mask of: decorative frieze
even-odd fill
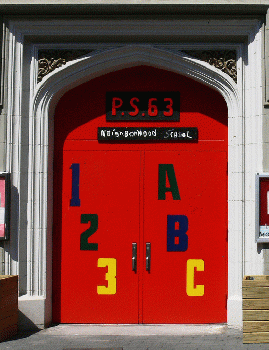
[[[43,78],[45,76],[68,62],[83,56],[90,52],[94,50],[87,50],[53,49],[48,50],[39,50],[38,57],[38,82],[40,82]],[[200,60],[208,63],[218,69],[227,74],[237,83],[236,50],[185,50],[183,51],[190,56],[191,56]]]
[[[223,72],[227,74],[236,82],[237,82],[237,76],[236,55],[236,51],[234,50],[208,50],[204,51],[200,50],[184,50],[184,52],[190,56],[191,56],[200,60],[208,63],[216,68],[220,69]]]

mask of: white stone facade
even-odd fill
[[[268,273],[269,257],[266,244],[258,245],[255,241],[255,174],[266,172],[269,168],[267,153],[268,112],[264,107],[264,25],[261,19],[187,19],[159,20],[131,19],[127,20],[81,19],[14,19],[7,16],[4,21],[5,28],[4,47],[4,94],[3,109],[0,118],[0,170],[12,173],[11,239],[0,245],[0,269],[2,258],[5,274],[18,274],[20,279],[19,309],[28,320],[28,326],[32,323],[42,328],[51,322],[52,231],[53,121],[54,109],[60,97],[68,90],[93,78],[122,68],[145,64],[183,74],[215,89],[224,97],[228,107],[228,221],[228,326],[242,327],[242,279],[245,274],[255,275]],[[82,49],[89,50],[89,54],[70,62],[46,76],[41,82],[37,84],[38,50],[55,48]],[[226,74],[208,64],[185,55],[184,50],[207,50],[234,49],[237,53],[237,84]],[[167,38],[172,38],[168,44]]]

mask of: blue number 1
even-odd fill
[[[182,252],[187,250],[188,248],[188,236],[186,233],[188,230],[188,220],[187,216],[183,215],[167,215],[167,251],[170,252],[180,251]]]
[[[80,172],[80,164],[76,163],[75,163],[71,165],[70,169],[72,169],[72,197],[70,201],[70,206],[80,206],[79,192]]]

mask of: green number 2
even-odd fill
[[[91,226],[85,231],[81,234],[80,239],[80,250],[85,250],[98,251],[98,243],[90,243],[88,242],[88,238],[96,232],[98,228],[98,215],[96,214],[81,214],[81,223],[86,224],[89,222],[91,223]]]

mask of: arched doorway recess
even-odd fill
[[[209,66],[196,60],[192,59],[181,53],[176,54],[156,49],[149,46],[133,46],[127,46],[116,50],[112,50],[104,55],[100,54],[92,57],[86,57],[60,70],[45,80],[40,87],[36,96],[34,112],[33,135],[35,135],[35,141],[31,149],[33,162],[32,161],[33,171],[31,175],[36,185],[34,189],[34,196],[40,203],[44,203],[44,208],[41,207],[39,213],[36,209],[28,212],[32,219],[39,227],[43,227],[43,233],[42,237],[44,245],[48,247],[47,252],[47,265],[40,259],[40,264],[45,272],[47,268],[47,280],[49,280],[51,275],[51,230],[52,205],[50,188],[52,176],[53,140],[53,120],[54,108],[60,97],[68,90],[98,76],[101,76],[109,72],[129,67],[141,65],[148,65],[181,74],[196,80],[210,86],[221,93],[225,99],[228,106],[228,115],[235,117],[239,114],[237,99],[237,91],[234,82],[224,74]],[[228,292],[232,299],[237,296],[240,289],[239,278],[233,275],[233,281],[229,280],[229,287]],[[47,285],[46,290],[48,296],[51,292],[50,285],[46,281],[42,281],[43,288]],[[43,190],[39,192],[38,187],[43,183]],[[41,144],[46,147],[36,147]],[[233,254],[233,252],[229,250],[229,254]],[[229,301],[228,303],[228,313],[229,315]],[[40,159],[44,160],[41,164]],[[45,243],[47,239],[47,246]]]
[[[187,77],[163,70],[143,65],[115,71],[91,80],[70,90],[60,99],[55,110],[54,126],[54,197],[53,254],[53,323],[70,323],[225,323],[227,319],[226,299],[227,295],[227,177],[228,125],[227,106],[221,95],[214,90]],[[126,109],[116,115],[124,120],[111,121],[106,119],[106,105],[110,103],[106,92],[115,93],[114,109],[118,110],[123,102]],[[156,135],[161,130],[165,133],[164,138]],[[172,116],[181,116],[175,121],[168,119]],[[198,132],[198,140],[193,133],[196,127]],[[139,136],[139,140],[134,141],[133,134]],[[146,108],[141,104],[146,97]],[[139,121],[139,108],[143,110]]]

